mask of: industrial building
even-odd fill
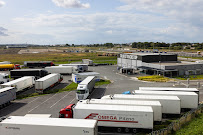
[[[141,72],[148,74],[160,74],[162,75],[171,77],[174,76],[202,74],[203,72],[203,63],[199,63],[182,61],[178,61],[177,56],[176,54],[158,53],[126,53],[118,55],[117,62],[118,67],[121,71],[122,72],[126,72],[130,71],[131,72],[137,70],[138,70]]]

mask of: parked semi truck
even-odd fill
[[[36,92],[41,93],[42,93],[49,88],[54,86],[59,83],[63,80],[63,78],[60,74],[56,73],[54,74],[50,74],[35,81],[35,88]]]
[[[78,72],[83,72],[88,71],[88,65],[86,64],[61,64],[58,66],[71,66],[76,67],[77,70],[78,68]]]
[[[68,119],[50,118],[41,118],[33,117],[15,116],[11,116],[5,119],[4,118],[0,119],[0,130],[2,135],[97,135],[97,121],[95,120],[72,119]]]
[[[7,105],[12,101],[16,99],[16,91],[14,87],[8,87],[0,89],[0,108]]]
[[[180,106],[180,99],[176,96],[165,96],[149,95],[129,95],[119,94],[116,94],[112,95],[107,95],[102,97],[101,99],[105,99],[118,100],[135,100],[152,101],[159,101],[161,103],[162,107],[162,113],[167,114],[180,114],[181,109]]]
[[[5,73],[0,73],[0,84],[4,84],[3,83],[9,82],[9,75]]]
[[[197,94],[194,92],[185,92],[169,91],[145,91],[139,90],[135,90],[131,92],[135,95],[153,95],[168,96],[177,96],[181,101],[181,108],[187,108],[194,109],[198,107],[198,102],[199,104],[198,98],[198,94]]]
[[[0,64],[0,70],[7,70],[20,69],[20,65],[18,64]]]
[[[10,73],[11,78],[18,79],[16,78],[20,78],[26,76],[34,76],[36,80],[37,79],[38,79],[47,75],[48,75],[48,72],[46,70],[40,69],[21,69],[19,70],[11,70]]]
[[[34,77],[32,76],[27,76],[20,78],[3,84],[0,84],[0,88],[10,87],[14,87],[16,88],[16,92],[19,92],[26,89],[33,87],[35,83]]]
[[[87,78],[82,81],[82,82],[78,84],[77,88],[76,97],[77,100],[82,100],[87,98],[93,91],[95,84],[95,76],[88,76]]]
[[[45,67],[45,70],[49,73],[54,73],[67,74],[78,73],[78,71],[75,67],[71,66],[53,66],[49,67]]]
[[[31,68],[40,67],[54,66],[56,65],[51,61],[24,61],[24,66],[27,67]]]
[[[199,96],[199,90],[196,88],[181,88],[167,87],[139,87],[139,90],[148,91],[172,91],[187,92],[194,92],[198,94]]]
[[[98,120],[98,131],[101,132],[121,132],[119,133],[127,132],[136,133],[140,131],[141,130],[147,130],[151,131],[153,128],[153,112],[152,107],[146,106],[137,106],[111,105],[91,104],[81,104],[73,105],[75,104],[70,104],[70,105],[60,110],[60,118],[64,118],[85,119],[91,119]]]
[[[89,66],[93,66],[93,61],[89,59],[82,59],[83,64],[87,64]]]
[[[100,81],[100,73],[94,72],[85,72],[81,73],[76,73],[72,74],[72,81],[76,83],[79,83],[83,81],[86,77],[91,76],[95,76],[95,81]]]
[[[133,100],[110,100],[106,99],[108,100],[96,99],[88,99],[86,100],[81,100],[76,104],[95,104],[112,105],[119,105],[136,106],[151,106],[153,110],[154,114],[154,121],[157,122],[161,122],[162,120],[162,106],[160,102],[158,101],[149,101]]]

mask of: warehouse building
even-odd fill
[[[166,76],[172,77],[173,76],[190,75],[199,74],[203,74],[203,63],[188,62],[182,61],[178,61],[177,56],[176,54],[158,53],[126,53],[118,55],[117,62],[118,67],[121,71],[122,72],[126,72],[130,71],[131,72],[137,70],[138,70],[141,72],[148,74],[160,74]]]

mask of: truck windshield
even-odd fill
[[[77,94],[85,94],[85,90],[77,90]]]

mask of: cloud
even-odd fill
[[[24,29],[26,31],[24,35],[32,30],[32,34],[48,34],[54,38],[52,38],[54,43],[66,43],[66,42],[78,44],[85,43],[100,43],[111,42],[120,43],[138,41],[149,41],[174,42],[181,41],[190,42],[197,41],[202,42],[202,38],[203,37],[199,36],[203,34],[202,29],[187,23],[178,22],[172,18],[172,20],[166,16],[162,16],[151,14],[145,14],[122,12],[109,12],[107,13],[96,13],[83,15],[79,14],[70,14],[72,13],[64,14],[41,14],[35,17],[15,18],[16,27],[21,28],[17,25],[24,27],[20,29]],[[33,40],[39,39],[39,37],[34,37]]]
[[[5,2],[0,0],[0,7],[4,6],[5,4]]]
[[[144,13],[161,15],[169,17],[171,20],[174,19],[183,23],[187,23],[191,25],[199,27],[203,27],[203,1],[201,0],[192,0],[194,1],[188,0],[180,0],[176,1],[162,0],[119,0],[121,1],[126,4],[117,8],[117,9],[122,11],[126,11],[133,10],[137,12],[144,12]]]
[[[4,32],[8,30],[2,27],[0,27],[0,36],[7,36],[9,35]]]
[[[88,3],[82,3],[78,0],[52,0],[52,2],[54,2],[57,6],[65,8],[85,8],[83,9],[87,8],[90,8],[90,4]]]

